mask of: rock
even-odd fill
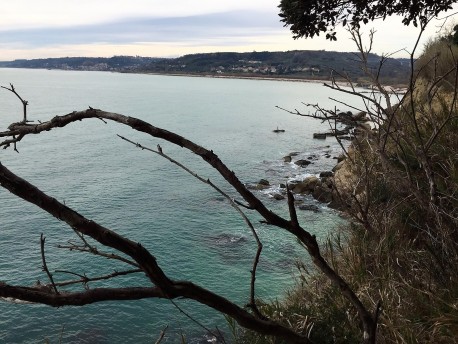
[[[284,189],[286,189],[286,185],[282,183],[280,185],[279,183],[279,188]]]
[[[297,194],[305,192],[305,190],[304,186],[302,182],[300,182],[294,185],[289,185],[289,188],[292,192]]]
[[[309,165],[310,163],[311,165],[311,161],[303,159],[301,159],[294,162],[294,163],[299,166],[301,167],[305,167]]]
[[[314,205],[307,204],[303,204],[298,207],[301,210],[312,211],[316,213],[320,212],[321,211],[318,206]]]
[[[292,157],[295,156],[299,155],[301,153],[299,152],[292,152],[288,154],[288,155]]]
[[[235,236],[230,234],[226,234],[224,233],[210,238],[214,244],[219,245],[217,246],[237,245],[247,242],[247,238],[243,236]]]
[[[299,184],[302,182],[295,180],[292,181],[291,180],[288,184],[289,189],[292,190]]]
[[[262,190],[266,189],[270,187],[270,183],[266,179],[262,179],[256,184],[255,189],[258,190]]]
[[[340,162],[346,159],[346,155],[343,153],[341,154],[336,158],[338,162]]]
[[[310,177],[305,178],[302,183],[306,184],[311,188],[315,188],[315,187],[319,182],[320,181],[318,177],[314,176],[310,176]]]
[[[284,198],[286,197],[281,194],[277,193],[273,195],[273,198],[276,200],[281,200],[286,199]]]
[[[326,139],[327,135],[326,133],[314,133],[313,136],[314,139]]]
[[[289,155],[285,156],[284,155],[283,160],[284,162],[289,163],[292,161],[292,157]]]
[[[335,166],[334,167],[332,170],[334,172],[338,171],[341,167],[342,168],[343,165],[345,161],[344,159],[343,161],[341,161]]]
[[[329,158],[332,156],[329,154],[325,154],[325,156],[324,154],[325,158]]]
[[[350,130],[353,127],[347,126],[342,130],[334,130],[327,136],[334,136],[345,135],[349,134]]]
[[[333,179],[333,177],[323,177],[325,178],[321,178],[322,185],[324,185],[330,188],[332,188],[334,184]]]
[[[331,177],[335,174],[333,172],[329,171],[323,171],[325,172],[321,172],[319,176],[321,178],[326,178]]]
[[[294,186],[295,187],[291,190],[295,193],[310,193],[314,191],[314,190],[320,182],[320,181],[317,177],[313,176],[312,176],[305,179],[301,182]]]
[[[312,196],[318,201],[323,203],[327,203],[331,202],[333,198],[332,195],[332,189],[328,188],[327,186],[317,185],[317,186],[313,191]]]

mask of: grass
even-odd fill
[[[456,104],[458,46],[451,46],[444,38],[429,42],[417,64],[415,73],[419,76],[410,95],[403,100],[391,117],[387,117],[377,133],[364,135],[354,141],[351,156],[346,163],[354,182],[346,183],[351,187],[343,192],[351,220],[330,237],[323,246],[325,257],[335,270],[347,281],[369,310],[374,310],[381,304],[377,336],[377,343],[458,343],[458,112]],[[305,334],[316,343],[361,343],[361,329],[356,312],[328,280],[304,262],[297,262],[301,273],[296,286],[284,300],[259,306],[265,315],[284,323]],[[238,343],[282,343],[280,340],[245,331],[238,334]]]

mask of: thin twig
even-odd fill
[[[174,300],[171,299],[169,300],[172,304],[178,311],[184,315],[193,322],[210,334],[216,338],[217,338],[217,335],[212,331],[196,319],[188,313],[181,308]]]
[[[82,246],[77,245],[69,241],[69,245],[59,245],[56,247],[63,249],[67,249],[71,251],[74,250],[74,251],[85,252],[89,253],[109,259],[117,260],[138,268],[139,264],[133,261],[121,256],[117,255],[113,253],[108,253],[98,250],[95,246],[91,245],[87,242],[83,236],[80,236],[84,243],[84,245]]]
[[[159,337],[155,342],[155,344],[160,344],[164,338],[166,332],[168,328],[168,324],[161,332]]]
[[[45,255],[44,245],[45,243],[45,238],[43,234],[44,233],[41,233],[40,240],[41,255],[42,259],[43,267],[42,265],[43,271],[45,271],[47,275],[56,294],[59,294],[59,291],[58,291],[55,283],[54,282],[52,275],[48,269],[46,262]]]
[[[13,84],[10,84],[10,87],[0,86],[2,88],[11,92],[16,95],[23,105],[23,119],[22,123],[27,123],[27,109],[28,101],[24,100],[17,92],[14,87]]]
[[[143,270],[139,269],[135,269],[133,270],[119,271],[114,271],[113,273],[102,276],[94,277],[90,278],[85,275],[83,275],[69,271],[61,270],[55,270],[55,273],[62,273],[74,275],[80,277],[80,279],[78,280],[73,280],[55,283],[59,287],[82,283],[83,285],[87,285],[89,282],[93,282],[97,281],[106,280],[116,277],[123,276],[131,274],[143,272]]]
[[[203,183],[207,184],[228,200],[230,204],[241,216],[249,228],[257,244],[257,251],[253,261],[251,273],[250,292],[250,302],[247,306],[252,309],[256,316],[262,319],[266,319],[259,310],[255,301],[255,288],[256,272],[263,246],[255,229],[251,222],[240,208],[237,202],[226,193],[210,181],[210,179],[206,179],[200,176],[179,162],[170,157],[164,153],[160,145],[157,145],[157,150],[152,149],[144,146],[139,143],[134,142],[118,134],[117,136],[143,150],[150,151],[163,157],[184,170],[196,178]]]

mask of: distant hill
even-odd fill
[[[116,56],[109,58],[72,57],[23,60],[0,62],[0,67],[15,68],[33,68],[50,69],[131,72],[170,74],[200,74],[220,76],[270,77],[328,79],[332,72],[334,76],[349,75],[353,80],[364,81],[364,75],[354,53],[343,52],[321,51],[258,52],[242,53],[233,53],[229,52],[192,54],[176,58],[155,58],[135,56]],[[396,59],[392,58],[386,60],[381,71],[381,78],[384,83],[406,83],[410,69],[410,59]],[[375,71],[379,66],[381,57],[371,53],[368,61],[369,67]]]
[[[98,57],[94,58],[90,57],[69,57],[55,58],[33,59],[30,60],[22,59],[4,62],[0,62],[0,67],[7,68],[22,68],[45,69],[75,70],[96,71],[134,71],[143,66],[162,59],[157,58],[134,56],[115,56],[110,58],[106,58]]]

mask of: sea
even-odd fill
[[[0,162],[18,175],[85,216],[146,247],[156,258],[158,263],[171,278],[191,281],[244,306],[249,298],[250,272],[256,251],[256,242],[242,218],[223,196],[182,169],[159,156],[120,139],[118,134],[153,150],[160,144],[164,152],[203,178],[209,179],[233,198],[242,200],[224,179],[204,161],[189,151],[114,123],[89,119],[50,131],[25,137],[17,146],[18,153],[11,148],[0,151]],[[323,108],[347,111],[357,100],[346,94],[329,90],[322,83],[75,71],[16,69],[0,69],[0,85],[8,87],[12,84],[20,96],[28,102],[28,119],[37,122],[91,107],[136,117],[181,135],[213,151],[250,189],[262,179],[269,180],[270,188],[253,191],[270,209],[283,216],[288,217],[286,200],[277,200],[272,196],[283,191],[278,185],[331,170],[341,150],[334,139],[313,140],[313,133],[329,130],[329,125],[318,120],[291,114],[277,107],[312,115],[315,109],[304,104],[318,104]],[[173,303],[166,300],[149,299],[136,301],[112,301],[83,306],[54,308],[36,304],[26,304],[12,300],[0,300],[0,343],[154,343],[163,329],[167,329],[162,343],[205,343],[215,341],[207,330],[224,332],[229,343],[231,337],[227,319],[217,312],[190,300],[180,299]],[[50,283],[41,262],[40,235],[44,234],[46,263],[57,283],[85,276],[92,278],[130,269],[125,263],[62,247],[82,244],[69,226],[0,188],[0,281],[15,285],[31,286]],[[309,263],[307,252],[294,238],[283,230],[263,224],[259,215],[244,208],[264,246],[257,273],[256,296],[266,302],[281,300],[297,282],[297,261]],[[310,210],[298,210],[300,224],[322,242],[344,221],[337,213],[307,196],[297,196],[298,201],[315,206]],[[22,103],[13,93],[0,88],[0,132],[22,119]],[[135,274],[87,284],[86,288],[138,286],[151,285],[142,275]],[[293,163],[299,159],[309,159],[313,163],[304,168]],[[113,250],[94,243],[99,251],[111,254]],[[283,157],[295,152],[292,163],[284,162]],[[84,285],[73,285],[67,290],[83,290]],[[285,132],[272,132],[278,128]]]

